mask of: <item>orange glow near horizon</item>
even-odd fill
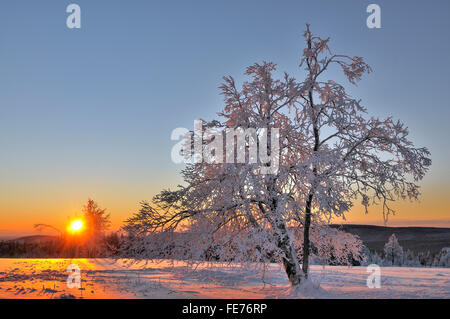
[[[172,181],[158,181],[158,187],[151,184],[147,187],[136,187],[131,189],[109,189],[105,188],[96,192],[92,189],[75,190],[68,191],[61,188],[58,192],[38,193],[33,189],[22,194],[17,192],[12,193],[12,189],[6,189],[4,193],[0,184],[0,239],[4,236],[18,237],[26,235],[41,234],[32,226],[37,223],[48,224],[62,230],[68,230],[68,226],[75,218],[69,218],[79,215],[80,209],[84,205],[89,194],[94,194],[93,198],[102,208],[106,208],[111,215],[111,230],[118,230],[126,219],[139,210],[139,201],[150,198],[158,192],[159,188],[169,187],[176,183]],[[450,227],[450,198],[449,194],[450,184],[446,183],[423,184],[422,195],[419,202],[413,202],[398,200],[392,207],[397,211],[396,215],[389,218],[388,226],[417,226]],[[370,206],[368,215],[364,214],[364,209],[357,201],[354,207],[346,215],[346,221],[336,218],[331,222],[338,223],[365,224],[373,224],[384,225],[380,206]],[[45,233],[51,235],[55,235],[58,233],[46,228]],[[24,195],[28,200],[23,200]]]

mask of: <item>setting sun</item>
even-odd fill
[[[69,232],[74,233],[80,232],[83,228],[84,227],[83,222],[82,220],[77,219],[77,220],[72,220],[68,228]]]

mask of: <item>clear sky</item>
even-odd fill
[[[303,44],[302,31],[309,22],[313,32],[324,37],[331,36],[331,47],[336,53],[363,56],[375,71],[354,87],[347,86],[353,95],[362,99],[371,114],[401,118],[410,129],[413,141],[419,146],[427,146],[432,152],[433,168],[423,181],[423,197],[420,203],[397,203],[398,214],[391,219],[391,225],[438,225],[450,227],[449,137],[450,93],[450,36],[450,1],[362,1],[144,1],[104,0],[41,1],[6,0],[0,2],[0,234],[31,231],[34,223],[48,223],[62,228],[69,217],[79,214],[83,204],[91,197],[110,212],[115,227],[137,210],[141,200],[149,200],[161,189],[176,186],[180,181],[179,172],[182,167],[171,162],[170,151],[174,143],[169,136],[175,127],[192,128],[194,119],[212,117],[224,106],[218,89],[223,75],[232,75],[242,81],[245,67],[263,60],[276,62],[280,69],[302,79],[303,75],[297,66]],[[348,214],[348,223],[382,223],[381,212],[375,208],[366,217],[358,206]],[[79,4],[82,12],[82,29],[68,29],[66,7],[72,2]],[[382,29],[368,29],[366,8],[371,2],[381,5]],[[331,74],[337,80],[342,80],[341,75]]]

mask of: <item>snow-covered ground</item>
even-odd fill
[[[107,259],[0,259],[0,298],[183,298],[284,298],[293,296],[285,275],[279,265],[269,265],[265,272],[248,267],[244,269],[217,263],[198,265],[195,269],[189,268],[183,261],[173,264],[168,261],[152,262],[129,265],[127,260],[115,261]],[[368,289],[366,267],[312,266],[312,279],[315,288],[320,285],[320,289],[311,289],[303,291],[302,296],[307,297],[332,298],[450,298],[450,268],[426,268],[382,267],[381,272],[381,288]],[[66,270],[69,264],[77,264],[81,270],[81,288],[69,288],[66,283],[68,274]]]

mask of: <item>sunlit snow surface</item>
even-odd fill
[[[365,267],[311,266],[311,277],[315,287],[321,285],[319,289],[306,290],[299,294],[293,294],[284,273],[278,265],[269,265],[267,269],[247,267],[245,269],[220,263],[202,264],[190,268],[183,262],[172,263],[168,261],[151,262],[128,265],[129,260],[114,261],[109,259],[0,259],[0,298],[285,298],[289,297],[326,298],[450,298],[450,268],[426,268],[382,267],[381,272],[381,289],[369,289],[366,285],[368,274]],[[68,275],[66,269],[69,264],[77,264],[81,270],[81,288],[68,288],[66,283]]]

